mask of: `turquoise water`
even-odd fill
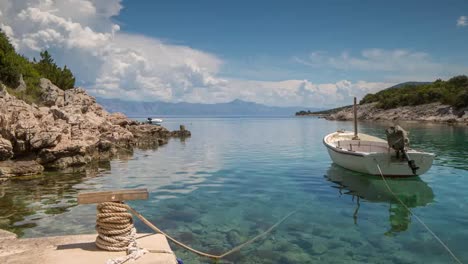
[[[172,139],[170,143],[156,150],[136,150],[132,156],[121,157],[109,163],[104,163],[81,172],[53,174],[27,181],[13,181],[0,185],[0,228],[10,229],[25,237],[87,233],[94,232],[95,209],[93,205],[76,205],[77,192],[108,189],[131,188],[149,188],[150,200],[128,202],[163,230],[197,249],[214,253],[221,253],[267,229],[277,221],[292,211],[298,210],[267,237],[228,257],[223,263],[451,263],[451,258],[437,242],[388,192],[380,178],[348,171],[332,164],[322,142],[323,135],[339,129],[352,129],[352,122],[334,122],[312,118],[167,118],[164,125],[173,130],[183,123],[192,133],[192,137],[183,141]],[[409,130],[413,148],[426,150],[438,154],[434,165],[428,173],[418,178],[388,181],[398,195],[454,252],[464,262],[468,262],[468,196],[466,190],[468,183],[468,127],[429,124],[407,123],[403,127]],[[361,123],[362,132],[383,137],[386,123]],[[199,258],[172,245],[177,255],[187,263],[210,263],[205,259]],[[137,220],[136,225],[140,233],[151,231]]]

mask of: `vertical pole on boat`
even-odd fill
[[[354,115],[353,113],[354,119],[354,137],[351,139],[355,140],[359,140],[358,133],[357,116],[357,100],[355,96],[354,98],[354,104],[353,109]]]

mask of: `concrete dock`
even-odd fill
[[[18,239],[15,234],[0,229],[0,263],[5,264],[19,264],[40,263],[61,264],[65,263],[70,264],[79,264],[83,263],[94,264],[105,264],[107,260],[119,257],[126,256],[126,252],[114,252],[104,251],[96,247],[94,242],[96,238],[97,234],[49,237]],[[146,264],[177,264],[176,258],[164,236],[160,234],[137,234],[137,241],[139,246],[150,251],[135,261],[129,261],[125,263]]]

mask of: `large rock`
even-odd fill
[[[16,88],[17,91],[26,91],[27,86],[23,78],[23,75],[21,74],[20,73],[19,84]]]
[[[135,141],[139,146],[144,148],[155,147],[166,144],[168,143],[168,139],[172,136],[171,132],[163,127],[149,124],[138,124],[140,125],[128,126],[129,131],[133,134]]]
[[[70,157],[81,155],[82,156],[86,154],[85,148],[84,144],[80,145],[75,143],[75,145],[72,145],[72,143],[61,143],[61,145],[57,146],[54,148],[45,148],[41,150],[38,154],[38,159],[39,163],[44,164],[51,163],[61,158]]]
[[[6,89],[6,86],[2,83],[0,83],[0,98],[2,98],[9,95]]]
[[[169,131],[165,128],[161,126],[154,125],[148,124],[138,124],[140,125],[131,126],[128,128],[130,132],[132,132],[134,136],[136,139],[145,140],[145,139],[149,140],[153,140],[159,138],[168,138],[170,135],[170,131]]]
[[[18,176],[40,175],[44,170],[44,167],[35,161],[13,161],[10,160],[6,161],[1,161],[0,164],[0,178],[4,178],[2,179]]]
[[[11,158],[12,156],[13,158],[13,147],[10,141],[6,139],[2,138],[0,138],[0,161],[3,161]]]
[[[6,230],[0,229],[0,241],[3,240],[7,240],[16,239],[17,237],[17,235],[16,234]]]
[[[132,123],[132,124],[135,122],[133,122],[122,113],[116,112],[118,113],[113,113],[109,115],[108,120],[114,125],[116,125],[124,127]]]
[[[133,134],[129,131],[120,127],[121,126],[111,126],[109,130],[100,134],[100,140],[104,140],[110,142],[114,145],[122,146],[124,147],[128,147],[132,146],[135,142],[135,138]]]
[[[60,140],[61,136],[62,135],[58,132],[50,131],[39,131],[32,136],[29,141],[31,149],[34,150],[39,150],[44,148],[55,147]]]
[[[49,110],[52,115],[54,119],[54,120],[61,119],[68,122],[70,119],[69,115],[62,109],[60,109],[56,106],[52,106]]]
[[[192,136],[190,131],[186,129],[184,125],[180,125],[180,129],[171,132],[171,136],[175,137],[184,138]]]
[[[45,164],[46,168],[58,170],[67,168],[72,167],[78,167],[83,166],[90,163],[92,161],[92,157],[88,155],[74,155],[72,156],[64,157],[57,159],[52,162]]]
[[[44,105],[49,106],[57,105],[58,106],[63,106],[64,102],[65,95],[64,91],[59,88],[55,85],[49,80],[41,77],[39,86],[42,92],[41,97],[42,100]]]

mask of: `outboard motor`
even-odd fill
[[[396,155],[398,159],[400,156],[400,151],[402,154],[404,159],[408,160],[408,165],[411,169],[414,175],[416,172],[419,168],[420,167],[417,167],[414,160],[411,160],[406,151],[409,147],[409,143],[408,132],[404,130],[404,129],[397,125],[386,129],[387,140],[389,147],[393,148],[396,151]]]

